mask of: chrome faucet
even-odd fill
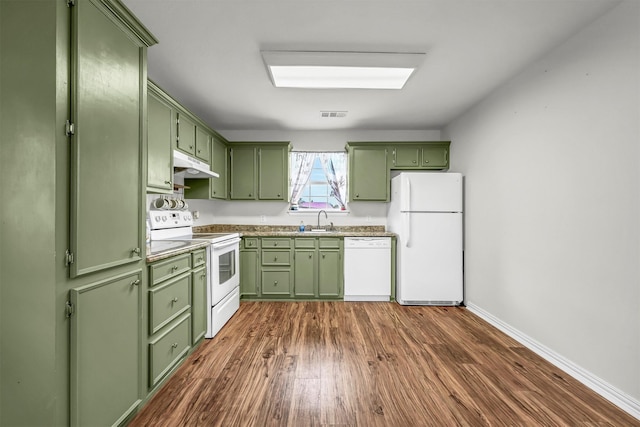
[[[320,210],[318,213],[318,215],[317,228],[320,229],[320,214],[323,213],[325,214],[325,219],[328,219],[328,216],[325,210]]]

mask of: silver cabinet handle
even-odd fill
[[[134,254],[138,254],[139,255],[141,253],[141,249],[139,248],[134,248],[130,251]]]
[[[171,346],[172,349],[176,349],[178,347],[178,343],[173,343]]]
[[[168,180],[167,182],[167,180],[163,182],[166,184],[171,184],[172,181]]]
[[[312,254],[310,252],[309,257],[310,258],[312,258]]]
[[[180,268],[178,266],[174,266],[170,269],[174,272],[176,271]]]
[[[278,244],[278,242],[276,242],[275,241],[274,246],[277,246]]]
[[[137,280],[132,281],[130,285],[132,286],[136,286],[140,284],[140,280],[139,279],[135,279]]]
[[[278,257],[276,257],[278,256],[274,257],[274,262],[277,262]]]
[[[176,297],[174,297],[171,301],[171,303],[175,303],[178,302],[179,299]]]
[[[274,285],[275,287],[278,283],[277,279],[275,282],[274,280]]]

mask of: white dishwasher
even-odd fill
[[[391,237],[345,237],[344,242],[344,301],[389,301],[391,293]]]

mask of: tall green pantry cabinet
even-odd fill
[[[0,5],[0,172],[2,200],[11,201],[0,206],[0,425],[111,425],[125,422],[146,395],[143,383],[145,373],[142,290],[146,283],[145,252],[143,241],[146,121],[146,48],[157,41],[118,0],[1,0]]]

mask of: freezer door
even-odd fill
[[[397,248],[398,253],[397,262],[397,299],[400,304],[413,305],[421,304],[430,305],[457,305],[461,303],[463,298],[463,254],[462,231],[462,213],[412,213],[404,217],[409,221],[408,227],[411,231],[409,247],[405,236],[400,236]]]
[[[462,175],[458,173],[420,172],[404,172],[393,178],[393,180],[397,180],[395,187],[396,191],[393,190],[394,186],[392,180],[392,197],[398,194],[400,198],[400,210],[404,212],[462,212]]]

